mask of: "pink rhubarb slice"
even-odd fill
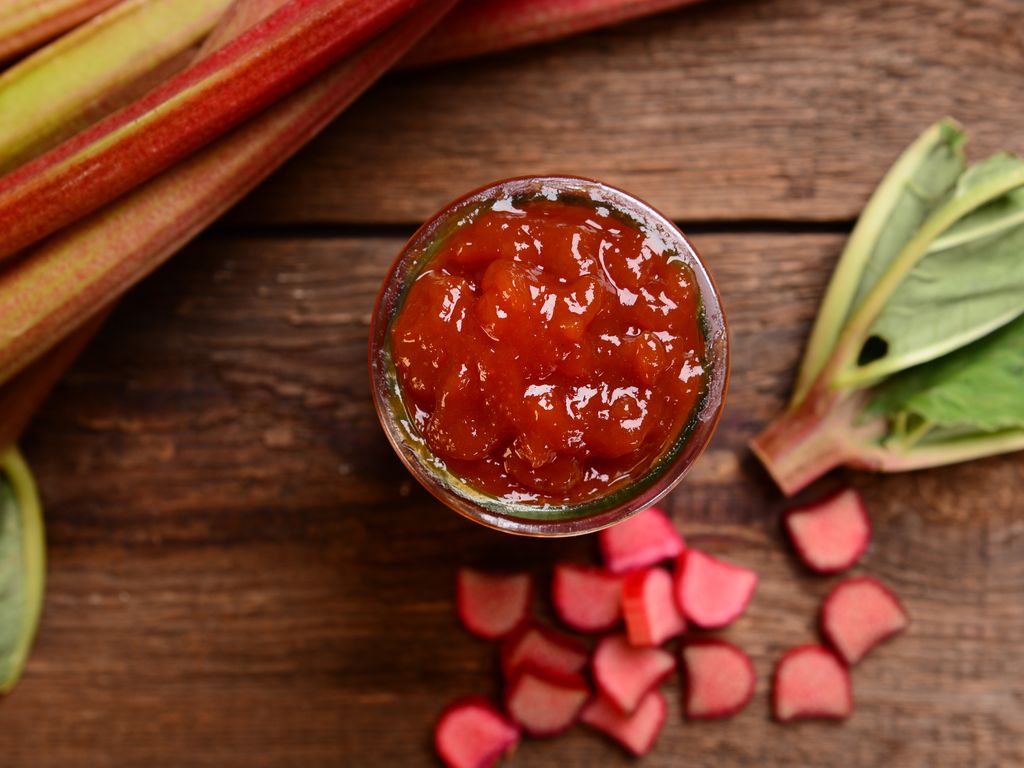
[[[512,718],[529,734],[536,737],[554,736],[567,730],[577,719],[580,711],[590,696],[590,689],[581,675],[563,675],[528,666],[520,669],[509,684],[505,699],[506,709]]]
[[[659,648],[633,646],[623,633],[604,637],[597,645],[592,660],[592,667],[595,683],[602,694],[624,714],[633,713],[644,695],[670,675],[676,665],[672,654]]]
[[[686,618],[701,627],[708,629],[725,627],[744,612],[752,597],[758,581],[758,575],[751,570],[714,557],[698,550],[689,549],[680,557],[675,574],[675,593],[678,606]]]
[[[685,631],[685,621],[677,606],[673,592],[672,576],[664,569],[656,567],[643,571],[631,573],[624,582],[622,593],[622,609],[629,641],[635,646],[657,646]]]
[[[635,756],[643,756],[650,751],[663,727],[667,713],[667,703],[662,693],[655,688],[645,695],[632,714],[624,715],[615,704],[603,696],[599,695],[590,701],[580,713],[580,721],[612,738]]]
[[[738,713],[750,702],[755,690],[756,674],[751,660],[747,654],[730,642],[717,638],[697,638],[684,643],[681,652],[681,667],[685,682],[684,711],[688,718],[707,719],[727,717]]]
[[[826,598],[823,604],[821,619],[822,631],[829,643],[850,666],[856,664],[876,646],[885,640],[903,631],[909,625],[909,617],[899,600],[883,583],[873,577],[863,576],[846,579],[839,583]]]
[[[442,714],[435,729],[435,747],[438,754],[448,768],[488,768],[496,763],[500,757],[514,748],[519,741],[519,728],[506,718],[488,701],[482,697],[474,696],[461,699],[451,704]]]
[[[600,548],[606,567],[615,574],[646,568],[679,556],[685,550],[685,543],[666,514],[658,507],[649,507],[620,524],[601,530],[598,535]]]
[[[602,632],[615,626],[621,619],[621,595],[623,578],[596,567],[564,563],[555,565],[553,576],[552,597],[555,609],[560,619],[568,626],[581,632]]]
[[[858,561],[867,549],[871,535],[870,521],[862,499],[855,489],[848,488],[812,503],[791,508],[784,516],[784,525],[791,542],[800,558],[808,567],[819,573],[828,574],[840,572],[850,567]]]
[[[532,594],[532,577],[527,573],[504,574],[494,574],[462,567],[457,573],[456,603],[459,616],[463,624],[471,633],[490,640],[501,638],[514,630],[526,621]]]
[[[783,722],[810,718],[843,719],[849,716],[853,710],[851,683],[847,667],[831,650],[819,645],[804,645],[791,650],[779,660],[774,674],[772,700],[774,717]]]
[[[586,666],[589,656],[586,645],[579,639],[538,624],[527,624],[503,640],[501,651],[501,667],[506,680],[510,680],[520,668],[528,666],[563,675],[580,673]]]

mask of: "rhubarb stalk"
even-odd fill
[[[402,57],[453,5],[453,0],[430,0],[382,37],[268,111],[111,206],[39,245],[0,273],[0,382],[6,381],[165,260],[293,154]]]
[[[129,0],[104,13],[20,62],[0,76],[0,171],[8,169],[50,147],[84,127],[83,118],[98,101],[127,88],[150,72],[159,70],[205,37],[227,9],[231,0]]]
[[[403,66],[412,67],[465,58],[558,39],[601,27],[691,4],[698,0],[465,0],[403,60]]]
[[[88,214],[168,168],[273,103],[377,35],[420,4],[423,0],[294,0],[233,41],[136,102],[0,180],[0,258],[7,257]]]
[[[59,35],[116,4],[120,0],[6,0],[0,10],[0,62],[29,50]]]

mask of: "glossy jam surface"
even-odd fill
[[[689,266],[659,238],[609,207],[589,202],[503,200],[483,208],[448,236],[412,284],[390,330],[391,350],[406,407],[432,452],[465,481],[488,494],[517,502],[574,503],[597,498],[650,469],[680,434],[705,389],[704,343],[698,312],[701,297]]]

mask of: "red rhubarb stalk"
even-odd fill
[[[31,49],[59,35],[116,4],[120,0],[6,0],[0,11],[0,61],[6,60]]]
[[[276,101],[365,43],[416,7],[423,0],[291,0],[287,5],[211,55],[130,106],[0,180],[0,231],[5,232],[0,248],[0,258],[8,256],[87,215],[178,162]]]
[[[164,261],[277,168],[382,75],[453,6],[453,0],[431,0],[374,43],[241,128],[125,198],[43,243],[0,274],[0,383],[7,380]]]
[[[691,4],[698,0],[469,0],[463,2],[404,60],[403,65],[410,67],[466,58],[562,38],[601,27]]]

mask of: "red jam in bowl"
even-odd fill
[[[389,329],[390,351],[406,412],[433,455],[464,482],[490,496],[515,502],[571,505],[598,498],[650,469],[680,437],[705,392],[707,383],[701,291],[691,265],[692,251],[683,254],[659,232],[614,205],[598,193],[565,197],[541,188],[539,194],[502,197],[470,209],[435,245],[411,283]]]

